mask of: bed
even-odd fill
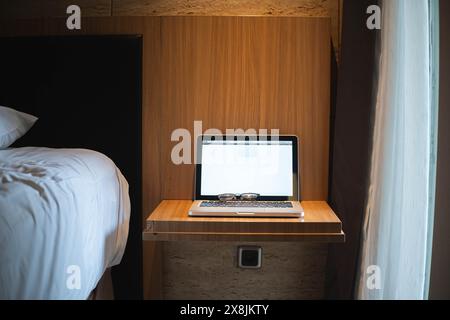
[[[27,147],[0,150],[0,299],[87,299],[95,288],[107,269],[120,263],[125,249],[129,230],[130,204],[128,193],[128,183],[120,171],[109,158],[100,153],[84,149],[56,149]]]
[[[141,81],[142,37],[137,35],[116,36],[68,36],[0,38],[0,71],[0,104],[40,118],[29,131],[6,150],[0,150],[0,298],[35,299],[86,299],[93,296],[106,271],[111,270],[114,298],[119,299],[142,299],[142,280],[141,129]]]

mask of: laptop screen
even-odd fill
[[[225,139],[219,140],[205,139],[201,141],[201,172],[200,177],[201,181],[199,190],[201,197],[208,197],[226,193],[240,194],[245,193],[258,193],[261,197],[290,198],[296,197],[297,188],[293,185],[296,180],[293,161],[296,161],[296,146],[290,139],[278,140],[257,140]]]

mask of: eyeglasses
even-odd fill
[[[218,195],[218,199],[221,201],[231,201],[239,199],[239,200],[246,201],[252,201],[257,199],[260,195],[255,193],[245,193],[241,194],[225,193],[226,194],[222,194]]]

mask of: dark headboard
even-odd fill
[[[134,36],[85,36],[0,38],[0,105],[9,107],[35,115],[40,119],[31,130],[12,146],[40,146],[62,148],[85,148],[95,150],[105,154],[113,160],[129,182],[132,207],[129,236],[125,253],[121,264],[113,269],[112,274],[116,299],[142,299],[142,248],[141,233],[142,229],[141,172],[141,92],[142,37]]]

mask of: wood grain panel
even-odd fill
[[[324,274],[327,250],[327,246],[323,244],[271,243],[211,242],[169,242],[164,244],[165,255],[163,259],[164,268],[163,277],[163,294],[165,299],[290,299],[320,299],[324,297]],[[237,268],[237,247],[245,244],[262,246],[262,268],[254,270]]]
[[[305,214],[304,218],[258,218],[208,217],[188,217],[188,211],[193,201],[187,200],[164,200],[157,208],[147,219],[147,229],[144,233],[207,233],[248,234],[310,234],[314,233],[321,234],[341,234],[342,228],[341,222],[332,210],[326,203],[321,201],[315,202],[304,201],[302,204]]]
[[[194,165],[175,166],[170,159],[171,150],[175,143],[167,143],[173,131],[178,128],[193,129],[194,120],[203,120],[203,129],[214,128],[224,131],[229,128],[279,129],[281,134],[294,134],[300,136],[300,162],[303,200],[325,200],[327,196],[329,129],[330,70],[329,19],[285,18],[207,17],[163,17],[161,21],[161,68],[162,76],[159,80],[160,109],[159,150],[154,145],[152,153],[161,155],[161,168],[153,168],[153,176],[161,174],[160,181],[164,181],[160,195],[164,199],[192,199],[194,180]]]

